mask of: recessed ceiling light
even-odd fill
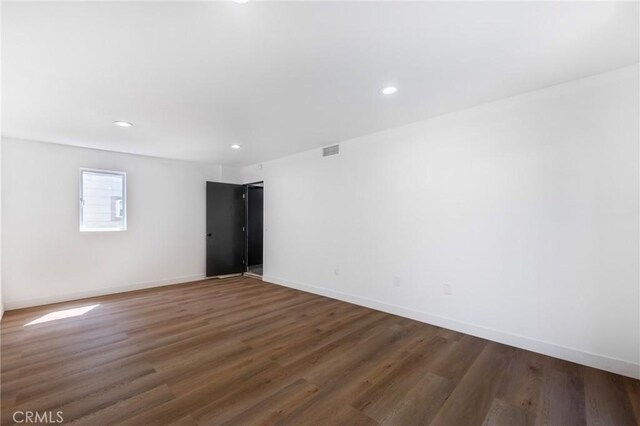
[[[394,86],[388,86],[381,89],[381,93],[385,95],[390,95],[396,93],[398,89]]]
[[[237,144],[235,144],[231,145],[232,150],[233,149],[237,149],[236,150],[241,148],[241,145]]]
[[[123,121],[114,121],[113,124],[120,127],[132,127],[133,125],[132,123]]]
[[[239,4],[243,4],[248,2],[250,0],[234,0],[232,1]]]

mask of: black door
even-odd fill
[[[251,271],[251,266],[263,265],[263,187],[253,186],[247,186],[248,226],[248,234],[247,239],[248,245],[247,249],[248,255],[248,261],[249,271]]]
[[[244,272],[245,235],[244,229],[245,223],[245,213],[244,186],[231,184],[207,182],[206,230],[207,234],[206,265],[206,276],[215,276],[240,273]]]

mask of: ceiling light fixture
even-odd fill
[[[233,144],[232,146],[231,144],[231,148],[236,150],[241,148],[241,145],[237,144]]]
[[[133,124],[129,122],[121,121],[114,121],[113,124],[117,126],[122,127],[128,128],[133,126]]]
[[[239,4],[243,4],[248,2],[250,0],[234,0],[232,1]]]
[[[385,95],[390,95],[396,93],[398,89],[394,86],[388,86],[381,89],[381,93]]]

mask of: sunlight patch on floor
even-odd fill
[[[100,305],[99,304],[91,305],[82,307],[63,310],[51,312],[28,323],[24,326],[28,326],[48,322],[73,317],[80,316],[86,313]]]

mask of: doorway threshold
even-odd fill
[[[244,275],[244,276],[248,277],[262,280],[263,279],[262,275],[260,275],[253,273],[249,272],[245,272]]]

